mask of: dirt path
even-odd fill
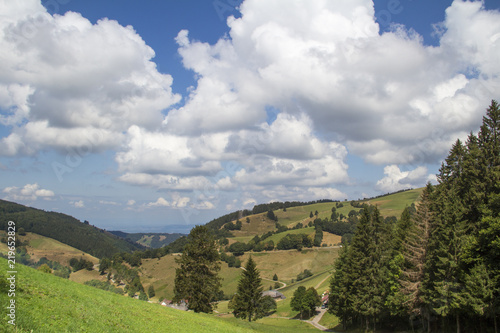
[[[318,289],[324,281],[331,277],[332,274],[330,274],[326,277],[320,282],[315,286],[315,289]]]
[[[333,332],[327,328],[319,324],[319,322],[324,314],[327,310],[328,309],[319,309],[319,314],[318,314],[311,320],[304,321],[314,326],[320,330],[324,331]]]
[[[328,332],[336,332],[321,325],[319,322],[324,314],[326,313],[327,309],[319,309],[319,313],[311,320],[307,320],[305,321],[314,326],[320,330]]]
[[[277,282],[282,284],[282,286],[274,290],[278,290],[286,287],[287,285],[287,284],[281,281],[277,281],[270,279],[264,278],[260,278],[263,280],[265,280],[273,282]],[[239,267],[243,270],[246,270],[243,266]]]

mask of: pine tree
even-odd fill
[[[423,293],[422,298],[432,311],[441,317],[443,321],[449,317],[454,317],[457,328],[457,332],[461,332],[460,317],[464,312],[465,301],[464,288],[464,274],[462,257],[466,227],[465,215],[466,209],[463,200],[465,189],[461,184],[463,178],[464,161],[466,150],[461,141],[457,140],[442,166],[438,175],[439,184],[433,192],[431,209],[434,213],[434,222],[431,226],[431,231],[428,246],[427,259],[424,269],[424,278],[422,283]]]
[[[262,281],[257,268],[255,262],[250,255],[237,287],[237,291],[232,300],[233,313],[236,318],[248,319],[249,322],[262,317],[267,309],[263,309],[263,301],[262,290],[263,292]]]
[[[494,99],[483,118],[483,122],[477,137],[470,135],[469,155],[467,160],[468,164],[466,175],[468,181],[467,186],[471,190],[467,198],[475,199],[471,203],[471,211],[468,215],[471,225],[465,249],[464,260],[467,266],[466,277],[466,286],[469,293],[467,303],[472,307],[472,311],[478,315],[493,319],[495,329],[497,333],[497,317],[500,313],[500,283],[500,243],[499,239],[500,231],[500,111],[498,103]]]
[[[173,300],[176,302],[183,300],[188,300],[188,308],[197,312],[212,313],[214,305],[212,303],[220,292],[221,284],[217,273],[220,269],[220,264],[218,263],[219,255],[216,243],[213,237],[206,226],[197,226],[193,228],[188,236],[188,240],[180,259],[175,260],[181,266],[176,271],[174,291],[175,295]]]
[[[429,183],[422,194],[418,210],[411,220],[407,230],[407,235],[404,239],[403,244],[404,267],[399,281],[401,285],[400,291],[403,296],[403,306],[406,308],[412,322],[413,317],[425,317],[429,326],[429,311],[424,305],[421,289],[420,287],[424,277],[424,267],[427,254],[427,249],[433,215],[430,209],[430,199],[433,189]]]
[[[377,208],[375,207],[364,207],[350,247],[348,252],[347,263],[348,269],[343,273],[347,273],[345,279],[352,281],[352,285],[349,285],[350,297],[352,301],[352,309],[354,317],[360,316],[364,319],[367,330],[371,319],[374,328],[378,318],[384,309],[388,289],[386,276],[388,263],[390,259],[389,250],[391,250],[390,231],[384,223]]]
[[[492,317],[496,327],[496,317],[500,311],[498,305],[489,298],[498,299],[498,286],[500,246],[495,247],[500,231],[500,141],[498,137],[500,130],[500,113],[497,102],[492,100],[478,135],[470,134],[465,145],[457,141],[442,166],[438,177],[439,183],[433,196],[432,210],[436,213],[429,244],[429,252],[423,286],[424,298],[431,308],[445,320],[449,316],[455,316],[457,332],[462,328],[461,314]],[[488,289],[494,292],[493,296],[485,292],[484,284],[486,280],[490,283]],[[478,309],[482,307],[489,309],[482,314]]]
[[[353,316],[352,298],[351,291],[353,281],[349,278],[352,273],[350,263],[348,260],[349,256],[348,251],[348,246],[346,245],[341,250],[338,258],[335,262],[335,272],[330,281],[330,291],[328,312],[339,317],[342,323],[344,330],[347,328],[348,323],[352,320]]]
[[[406,310],[403,305],[404,303],[403,295],[401,291],[402,287],[400,281],[405,262],[403,252],[404,244],[412,226],[412,218],[409,207],[406,207],[403,211],[400,218],[396,223],[394,229],[394,237],[393,242],[392,257],[389,262],[388,266],[387,281],[387,301],[386,303],[387,309],[392,316],[402,316],[406,315]]]

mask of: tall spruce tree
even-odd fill
[[[351,244],[342,251],[335,265],[336,271],[331,281],[330,311],[340,317],[344,325],[349,323],[358,324],[363,323],[368,328],[370,322],[377,323],[386,318],[388,309],[392,315],[423,318],[429,332],[431,327],[438,333],[454,329],[458,332],[498,332],[497,321],[500,311],[500,112],[497,101],[492,101],[477,136],[471,133],[465,143],[459,140],[454,144],[436,176],[439,184],[425,188],[416,214],[409,221],[407,213],[397,222],[393,242],[389,242],[391,230],[383,224],[377,211],[365,206]],[[387,247],[388,243],[394,244],[392,250]],[[402,253],[404,261],[398,261]]]
[[[406,315],[407,310],[404,306],[404,296],[401,291],[402,287],[400,281],[404,267],[405,260],[403,255],[404,245],[409,232],[412,227],[412,217],[410,208],[406,207],[403,211],[400,218],[396,223],[394,227],[394,231],[392,255],[388,265],[387,280],[387,298],[386,305],[390,315],[395,316],[402,317]]]
[[[212,235],[206,226],[197,226],[193,228],[188,236],[188,240],[180,259],[175,260],[181,266],[176,271],[174,291],[175,295],[173,301],[178,302],[184,300],[188,300],[188,308],[196,312],[212,313],[214,306],[213,302],[219,293],[221,286],[221,279],[217,273],[220,269],[219,256],[216,243]]]
[[[429,311],[425,306],[422,296],[421,286],[424,276],[424,267],[427,254],[427,249],[430,232],[430,228],[433,221],[433,215],[430,208],[431,202],[431,198],[433,187],[429,183],[422,193],[418,209],[411,219],[410,224],[407,229],[407,234],[403,242],[403,253],[404,261],[400,279],[402,299],[402,304],[410,318],[410,322],[413,328],[413,318],[418,317],[425,319],[427,323],[427,329],[430,329]]]
[[[267,311],[267,309],[263,309],[263,298],[262,293],[263,289],[259,271],[256,267],[255,261],[250,255],[244,270],[238,283],[236,294],[233,297],[232,302],[233,313],[236,318],[248,319],[249,322],[262,317]]]
[[[339,257],[335,262],[334,266],[335,268],[335,272],[330,281],[330,291],[328,312],[339,317],[344,329],[346,329],[348,324],[352,322],[353,316],[352,296],[351,292],[353,279],[352,281],[350,277],[353,273],[351,267],[351,263],[349,260],[348,247],[346,244],[340,251]]]
[[[496,101],[491,102],[478,135],[470,134],[465,145],[457,141],[442,166],[438,175],[438,185],[432,199],[435,218],[429,242],[429,250],[423,287],[424,299],[436,314],[442,317],[442,327],[450,325],[445,322],[453,316],[457,332],[461,332],[463,326],[474,327],[469,318],[473,315],[492,318],[496,327],[496,318],[499,312],[498,304],[490,300],[498,298],[498,284],[500,251],[494,251],[494,244],[498,242],[500,227],[499,217],[500,211],[500,148],[498,136],[500,123],[500,112]],[[485,280],[489,288],[494,294],[486,293]],[[489,309],[481,314],[485,308]]]
[[[427,259],[424,270],[423,289],[423,299],[436,315],[441,316],[441,320],[444,324],[449,318],[454,317],[457,328],[457,332],[461,332],[460,323],[460,318],[463,314],[465,301],[463,291],[464,291],[462,261],[461,253],[463,249],[465,230],[465,222],[464,218],[465,208],[462,201],[464,189],[460,186],[463,169],[463,163],[466,151],[461,141],[457,140],[441,168],[438,177],[439,185],[433,193],[432,198],[433,204],[431,209],[434,211],[435,217],[431,230],[428,247]]]
[[[470,224],[467,241],[464,252],[464,260],[466,264],[466,286],[468,293],[467,303],[474,314],[492,319],[494,324],[495,332],[498,332],[497,317],[500,313],[500,261],[500,113],[499,104],[493,100],[484,117],[483,122],[477,137],[470,135],[468,142],[468,153],[466,173],[464,177],[467,181],[466,185],[469,190],[467,197],[471,203],[468,216]]]
[[[375,328],[380,315],[384,309],[387,288],[385,276],[386,270],[389,259],[387,250],[390,249],[389,230],[384,224],[377,207],[365,207],[362,212],[361,217],[358,223],[348,254],[349,269],[352,285],[350,289],[352,300],[352,306],[354,315],[364,321],[367,330],[371,322]]]

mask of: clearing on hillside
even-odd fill
[[[96,264],[99,264],[99,259],[89,254],[70,246],[48,237],[42,236],[28,231],[25,236],[17,236],[21,242],[29,242],[26,246],[27,253],[29,254],[32,261],[36,262],[44,257],[52,261],[56,261],[64,265],[69,267],[69,261],[72,257],[78,259],[83,258]],[[7,253],[7,247],[5,243],[0,243],[0,253]],[[5,237],[5,232],[1,231],[0,233],[0,237]]]

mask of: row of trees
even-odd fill
[[[299,286],[295,291],[292,298],[290,304],[293,311],[299,311],[300,317],[302,320],[305,314],[309,317],[316,312],[316,307],[321,305],[321,300],[315,288],[311,287],[307,289],[303,286]]]
[[[457,140],[440,169],[436,186],[427,185],[423,193],[417,211],[413,215],[409,209],[405,210],[400,220],[394,225],[384,222],[376,208],[364,208],[350,246],[344,248],[336,264],[336,272],[331,282],[330,311],[340,317],[344,325],[374,327],[378,326],[407,328],[417,326],[427,331],[444,332],[453,330],[457,332],[498,332],[497,319],[500,311],[500,111],[496,101],[491,102],[478,135],[470,134],[465,144]]]
[[[101,258],[99,265],[99,271],[101,275],[107,274],[108,282],[113,278],[115,284],[125,283],[124,291],[131,297],[134,297],[139,292],[139,299],[147,300],[147,295],[140,279],[139,268],[133,266],[139,266],[141,262],[140,259],[136,262],[137,255],[126,253],[114,255],[112,259],[106,258]],[[130,268],[126,265],[124,265],[124,261],[133,267]]]

